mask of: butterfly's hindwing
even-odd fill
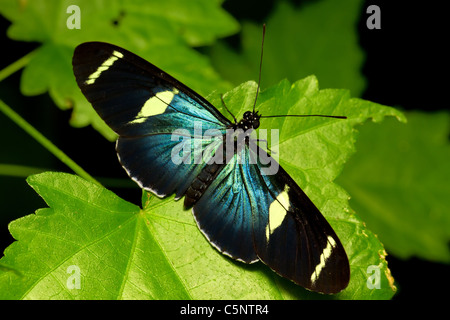
[[[180,135],[162,133],[131,137],[119,137],[117,141],[116,148],[120,162],[132,179],[136,181],[141,187],[154,193],[160,197],[164,197],[175,192],[177,199],[184,195],[189,186],[193,183],[194,179],[202,172],[204,160],[204,155],[212,148],[219,148],[222,143],[221,136],[211,136],[210,139],[201,138],[194,135]],[[197,149],[198,153],[193,151],[193,145],[197,144]],[[147,167],[150,162],[151,166],[146,170],[142,170],[142,167]]]

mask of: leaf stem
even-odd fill
[[[35,49],[16,61],[12,63],[0,71],[0,81],[2,81],[28,64],[29,62],[36,53],[38,49]]]
[[[81,177],[98,185],[101,185],[97,180],[90,175],[61,150],[57,147],[49,140],[38,131],[24,119],[1,100],[0,101],[0,110],[9,118],[38,142],[57,158],[66,165],[77,174]]]

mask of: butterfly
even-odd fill
[[[224,254],[245,263],[261,261],[280,275],[312,291],[329,294],[337,293],[347,287],[350,276],[349,262],[343,246],[333,229],[314,204],[290,176],[249,134],[260,126],[261,115],[255,110],[245,112],[241,121],[231,121],[204,98],[165,72],[138,56],[115,45],[98,42],[86,42],[75,48],[72,64],[78,86],[99,115],[118,135],[116,149],[120,162],[130,177],[142,188],[162,198],[175,194],[175,200],[184,197],[184,209],[191,208],[198,226],[211,245]],[[275,172],[267,173],[269,165],[277,164]]]

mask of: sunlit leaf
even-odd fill
[[[309,77],[291,84],[287,80],[261,93],[257,108],[263,114],[281,113],[346,115],[348,120],[321,118],[283,118],[263,119],[261,128],[280,129],[279,157],[281,164],[305,191],[331,224],[340,238],[348,254],[352,274],[348,288],[332,297],[310,292],[277,275],[261,263],[246,265],[226,257],[213,248],[198,229],[190,210],[184,211],[181,203],[170,198],[162,200],[147,194],[143,197],[143,209],[125,201],[103,188],[85,181],[78,177],[61,173],[45,173],[29,177],[28,182],[43,198],[49,207],[10,223],[10,231],[16,240],[6,251],[0,262],[0,297],[6,299],[176,299],[183,298],[206,299],[297,299],[320,298],[363,299],[389,299],[394,293],[393,280],[384,258],[385,254],[382,244],[349,207],[347,192],[332,182],[342,169],[343,164],[354,151],[354,126],[371,118],[377,122],[388,116],[394,116],[404,122],[404,116],[394,109],[352,97],[347,90],[319,90],[315,77]],[[255,82],[247,82],[227,93],[224,98],[231,111],[238,117],[252,107],[256,86]],[[369,267],[380,269],[380,290],[367,285]],[[73,268],[80,273],[80,289],[73,288]],[[211,101],[220,107],[220,97],[212,96]]]

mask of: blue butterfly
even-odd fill
[[[174,193],[177,200],[184,196],[184,209],[191,208],[199,228],[211,244],[222,253],[245,263],[263,262],[280,275],[310,290],[330,294],[343,290],[348,284],[350,276],[349,262],[341,242],[331,227],[313,203],[281,166],[259,146],[250,133],[259,127],[261,116],[255,110],[245,112],[241,121],[230,121],[204,98],[160,69],[127,50],[107,43],[91,42],[79,45],[75,50],[73,58],[73,68],[78,86],[100,116],[119,136],[116,147],[120,162],[132,179],[142,188],[160,197],[166,197]],[[264,171],[275,163],[277,171],[269,175]]]

